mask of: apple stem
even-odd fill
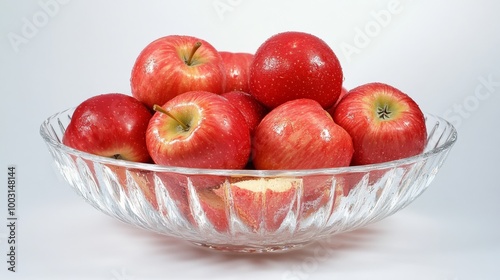
[[[188,58],[185,62],[188,66],[191,66],[193,57],[196,52],[200,47],[203,44],[199,41],[197,41],[194,45]]]
[[[165,114],[175,120],[182,128],[182,129],[186,131],[189,130],[189,126],[185,124],[178,119],[160,106],[156,104],[153,105],[153,110],[161,113]]]

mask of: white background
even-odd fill
[[[421,1],[399,0],[365,1],[270,1],[258,0],[150,1],[72,1],[64,0],[16,1],[0,0],[0,112],[1,116],[0,139],[0,250],[0,279],[7,279],[278,279],[437,279],[441,280],[500,279],[500,185],[497,179],[500,135],[499,114],[500,102],[500,4],[495,1]],[[459,139],[442,170],[427,191],[407,208],[380,222],[350,233],[342,234],[299,251],[276,255],[236,256],[201,250],[176,239],[152,234],[114,220],[88,205],[60,180],[52,166],[52,160],[38,132],[39,126],[46,117],[77,104],[90,96],[108,92],[130,93],[129,76],[134,60],[143,47],[156,38],[171,34],[193,35],[207,40],[220,50],[254,52],[263,41],[273,34],[289,30],[304,31],[317,35],[333,47],[343,65],[346,88],[373,81],[389,83],[410,94],[426,112],[444,116],[458,127]],[[18,186],[17,273],[7,272],[7,165],[17,166]]]

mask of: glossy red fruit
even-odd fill
[[[308,33],[291,31],[276,34],[265,41],[257,50],[250,68],[250,76],[249,81],[250,93],[258,100],[269,108],[274,108],[287,101],[302,98],[314,99],[325,109],[334,105],[340,95],[343,81],[343,72],[339,61],[333,50],[321,39]]]
[[[150,108],[155,104],[162,105],[169,100],[182,93],[189,91],[198,90],[207,91],[220,94],[223,93],[225,86],[225,71],[222,59],[219,53],[211,44],[206,41],[196,37],[181,35],[171,35],[159,38],[147,45],[140,53],[135,62],[132,70],[130,84],[131,82],[132,95],[145,104]]]
[[[266,108],[251,95],[247,93],[240,91],[230,91],[232,92],[227,92],[221,95],[230,101],[230,103],[240,110],[246,121],[250,130],[250,133],[252,136],[256,128],[262,119],[267,113],[268,109]]]
[[[152,114],[142,103],[131,96],[119,93],[108,93],[91,97],[79,104],[72,115],[71,121],[65,131],[63,138],[63,144],[82,151],[97,155],[137,162],[152,162],[147,150],[145,136],[147,127]]]
[[[341,127],[334,122],[329,114],[321,107],[319,103],[311,99],[296,99],[285,103],[275,108],[265,116],[256,129],[253,140],[253,163],[256,169],[308,169],[342,167],[349,165],[353,154],[353,145],[350,135]]]
[[[418,105],[412,98],[395,87],[382,83],[369,83],[357,87],[349,91],[337,106],[333,114],[333,119],[351,135],[355,149],[352,165],[360,165],[385,162],[421,154],[426,144],[427,134],[424,115]]]
[[[196,168],[225,169],[241,169],[246,165],[249,159],[251,142],[249,128],[241,112],[225,98],[213,93],[202,91],[192,91],[181,94],[170,100],[162,106],[162,112],[156,112],[150,120],[146,134],[146,142],[148,150],[155,163],[163,165]]]
[[[250,66],[253,59],[254,55],[250,53],[238,52],[233,52],[221,51],[220,54],[222,58],[225,70],[226,80],[225,88],[225,92],[238,91],[249,92],[249,76]]]

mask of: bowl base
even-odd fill
[[[299,249],[311,243],[310,242],[295,244],[273,245],[252,246],[244,245],[217,244],[202,243],[198,242],[191,241],[190,243],[195,245],[195,246],[215,251],[229,253],[281,253]]]

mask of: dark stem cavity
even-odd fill
[[[196,52],[200,47],[203,44],[199,41],[195,43],[188,58],[185,61],[185,63],[189,66],[193,65],[192,64],[192,61],[193,57]]]
[[[377,114],[380,119],[385,120],[390,118],[392,114],[393,113],[389,110],[389,106],[386,104],[382,107],[378,107],[377,110]]]
[[[190,127],[189,126],[189,125],[184,124],[184,123],[174,116],[169,112],[164,109],[160,106],[154,103],[153,110],[164,114],[170,117],[176,121],[182,128],[184,131],[188,131]]]

